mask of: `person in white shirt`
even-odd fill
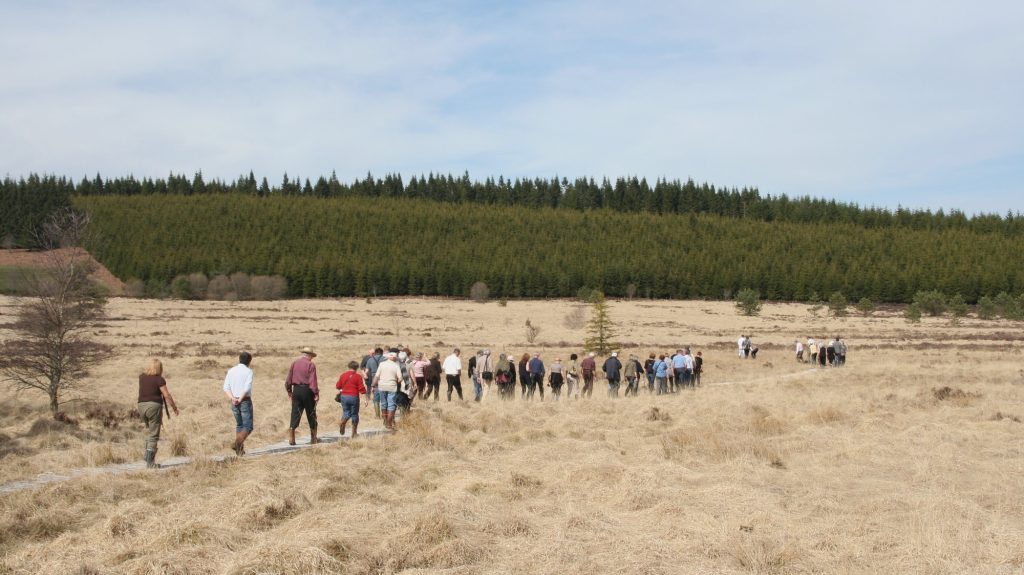
[[[398,363],[398,353],[390,352],[385,356],[386,360],[379,367],[374,377],[372,385],[374,393],[379,397],[379,403],[385,426],[388,429],[394,430],[395,413],[397,406],[397,396],[399,389],[403,382],[402,368]]]
[[[224,381],[223,389],[232,406],[232,410],[236,423],[236,435],[232,448],[238,456],[244,455],[244,442],[253,430],[253,408],[251,399],[254,375],[251,367],[252,355],[247,352],[242,352],[239,357],[239,364],[229,370]]]
[[[453,390],[457,391],[459,399],[463,401],[463,396],[460,378],[462,367],[462,363],[460,358],[461,352],[457,347],[450,356],[448,356],[443,363],[442,368],[448,384],[447,397],[450,403]]]
[[[740,358],[744,358],[744,350],[745,336],[741,335],[737,340],[738,348],[738,354]]]

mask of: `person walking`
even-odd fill
[[[645,362],[643,368],[648,384],[648,394],[654,394],[655,390],[655,375],[654,366],[657,360],[654,353],[650,353],[648,358]]]
[[[602,368],[605,373],[608,384],[608,396],[611,398],[617,398],[619,395],[619,389],[621,378],[622,363],[617,359],[617,352],[612,352],[610,357],[604,363]]]
[[[342,411],[342,415],[339,426],[339,435],[344,436],[347,422],[352,421],[352,439],[356,438],[359,420],[360,398],[364,397],[363,402],[365,406],[366,387],[361,374],[357,371],[359,363],[352,361],[348,364],[348,371],[342,373],[335,386],[339,391],[338,398]]]
[[[379,398],[375,396],[371,396],[372,382],[378,368],[383,359],[383,348],[378,346],[374,349],[370,355],[365,358],[361,366],[365,372],[365,385],[367,389],[367,399],[372,401],[377,419],[381,419],[381,414],[379,408]]]
[[[691,390],[695,389],[692,378],[694,366],[693,359],[690,348],[686,347],[683,354],[684,365],[681,377],[681,383],[676,383],[683,388],[690,388]]]
[[[147,468],[159,468],[155,461],[162,426],[164,411],[170,408],[176,416],[180,413],[173,397],[168,390],[166,381],[162,375],[163,371],[162,362],[154,357],[139,377],[138,412],[147,431],[144,443],[144,459]]]
[[[555,401],[560,401],[562,387],[564,383],[564,369],[562,364],[560,358],[556,358],[554,362],[549,367],[549,384],[551,388],[553,397]]]
[[[480,386],[479,375],[477,368],[477,364],[483,353],[483,349],[477,351],[476,355],[470,357],[467,363],[467,373],[471,381],[473,388],[475,402],[479,402],[482,391]]]
[[[545,367],[539,353],[535,353],[530,361],[528,365],[530,376],[530,382],[528,398],[532,400],[535,392],[539,390],[540,396],[540,401],[544,401],[544,385]]]
[[[398,362],[398,353],[390,351],[385,356],[385,361],[379,366],[373,382],[375,394],[379,399],[380,407],[386,430],[395,430],[395,412],[397,408],[397,396],[399,389],[403,382],[402,369]]]
[[[587,356],[582,361],[580,366],[583,379],[583,387],[581,392],[581,396],[590,398],[592,395],[594,380],[596,372],[596,362],[594,358],[595,354],[594,352],[589,352]]]
[[[317,354],[309,347],[305,347],[300,351],[302,355],[292,363],[285,381],[285,389],[291,402],[291,417],[288,435],[288,445],[296,445],[295,434],[304,411],[310,430],[310,444],[320,443],[317,437],[317,422],[316,407],[319,397],[319,392],[316,367],[313,361]]]
[[[428,360],[424,359],[424,354],[418,351],[412,364],[412,374],[416,387],[416,395],[417,399],[422,399],[426,392],[427,387],[425,371],[430,364]]]
[[[520,358],[518,365],[518,372],[521,388],[521,399],[525,400],[527,397],[528,389],[532,381],[529,369],[529,365],[530,357],[528,353],[524,352]]]
[[[671,361],[674,378],[674,388],[677,392],[687,385],[685,376],[686,362],[685,355],[683,349],[677,349],[676,353],[672,356]]]
[[[663,395],[667,393],[667,377],[671,368],[665,358],[665,354],[661,354],[653,367],[655,373],[656,395]]]
[[[643,376],[643,368],[635,354],[630,354],[623,371],[627,382],[627,387],[625,395],[628,397],[631,393],[635,398],[638,394],[639,379]]]
[[[450,403],[453,390],[457,392],[459,400],[463,400],[463,396],[460,378],[462,369],[462,363],[460,357],[461,353],[459,349],[455,348],[452,353],[445,360],[442,367],[447,383],[447,398]]]
[[[477,362],[477,368],[479,375],[479,383],[482,391],[477,401],[483,401],[488,396],[490,388],[494,379],[494,363],[490,349],[484,349]]]
[[[425,395],[425,399],[429,399],[432,393],[435,402],[439,400],[440,379],[443,372],[439,351],[432,354],[428,364],[424,368],[424,375],[427,386],[427,390]]]
[[[701,376],[703,372],[703,360],[701,351],[697,351],[695,356],[693,359],[694,363],[693,380],[694,387],[701,386]]]
[[[804,344],[799,339],[794,341],[795,349],[795,355],[797,363],[803,363],[804,348]]]
[[[226,375],[223,387],[225,394],[231,403],[233,415],[236,423],[235,437],[231,447],[238,457],[244,455],[244,442],[254,429],[254,416],[252,400],[254,373],[251,368],[252,356],[249,352],[242,352],[239,357],[239,364],[229,370]]]
[[[503,401],[510,399],[510,388],[513,384],[514,367],[505,353],[500,353],[499,358],[495,367],[495,380],[498,386],[499,398]]]
[[[579,399],[580,378],[579,373],[578,356],[575,352],[570,355],[570,360],[566,372],[567,393],[566,394],[567,398]]]
[[[818,364],[818,346],[813,338],[808,338],[808,348],[810,356],[810,364]]]

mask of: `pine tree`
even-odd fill
[[[588,336],[585,340],[584,346],[586,351],[593,351],[601,355],[605,355],[616,349],[618,345],[614,340],[616,333],[616,328],[609,315],[608,304],[602,292],[595,292],[592,298],[592,315],[587,325]]]

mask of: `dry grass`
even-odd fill
[[[814,319],[801,306],[767,305],[761,318],[738,318],[729,305],[705,302],[614,302],[613,317],[630,318],[629,338],[656,352],[691,343],[704,351],[708,371],[701,389],[679,395],[608,400],[599,387],[590,401],[422,403],[394,435],[332,445],[288,455],[218,463],[203,461],[167,472],[81,477],[66,483],[0,496],[0,574],[57,573],[103,574],[542,573],[1012,573],[1024,571],[1024,448],[1021,441],[1024,388],[1020,338],[976,348],[990,334],[1015,332],[1009,323],[907,326],[899,317]],[[198,457],[226,453],[233,425],[218,389],[235,350],[245,347],[256,351],[256,445],[282,440],[289,410],[279,383],[291,358],[303,344],[317,347],[322,378],[332,383],[344,364],[373,343],[397,343],[378,335],[395,327],[357,300],[257,303],[115,301],[107,341],[125,352],[95,373],[94,403],[68,406],[71,423],[49,421],[39,397],[0,395],[0,482],[90,465],[140,459],[143,434],[132,414],[136,372],[147,355],[167,357],[168,381],[183,410],[164,430],[160,458],[183,452]],[[403,336],[431,331],[429,336],[402,338],[414,349],[433,350],[435,341],[476,342],[517,354],[527,351],[518,317],[560,318],[564,302],[510,302],[504,306],[440,300],[391,300],[372,304],[375,310],[400,308]],[[788,342],[800,335],[820,337],[840,331],[852,346],[846,369],[815,371],[789,360]],[[731,342],[740,331],[753,332],[762,349],[757,362],[737,360]],[[554,320],[537,322],[551,341],[573,340]],[[331,428],[338,409],[327,401],[319,407],[323,426]],[[943,331],[942,349],[922,345],[937,327]],[[336,339],[338,327],[368,332],[363,338]],[[548,360],[571,349],[538,347]],[[289,323],[294,317],[323,318],[297,328]],[[364,429],[378,424],[364,411]]]

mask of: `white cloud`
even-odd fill
[[[545,2],[486,8],[476,3],[407,4],[236,2],[136,3],[100,2],[0,5],[0,73],[9,81],[0,95],[0,172],[162,176],[171,171],[232,178],[251,169],[276,181],[282,172],[312,177],[335,170],[345,179],[373,172],[471,171],[474,176],[625,175],[689,177],[722,185],[754,185],[772,193],[809,194],[857,201],[938,207],[933,198],[952,198],[953,208],[1005,210],[1005,193],[1021,187],[1019,170],[990,170],[991,165],[1024,155],[1024,118],[1016,109],[1024,97],[1024,41],[1015,28],[1024,15],[1024,6],[1008,2],[969,3],[965,1],[834,4],[811,2],[639,3]],[[994,192],[990,201],[981,192],[957,202],[973,170]]]

